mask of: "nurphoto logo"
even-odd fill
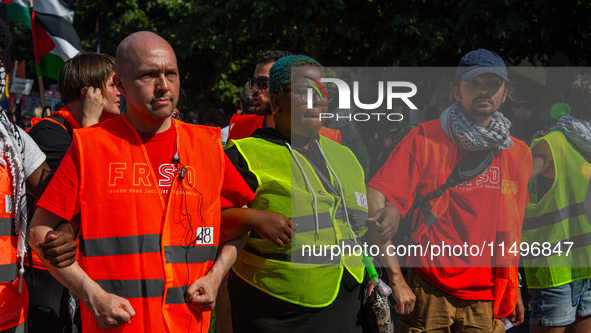
[[[350,84],[343,79],[332,77],[321,78],[320,81],[306,76],[308,86],[306,100],[308,109],[314,108],[314,104],[315,98],[319,98],[321,101],[330,103],[333,99],[333,95],[338,95],[337,102],[337,109],[342,110],[351,110],[353,105],[359,110],[346,115],[331,113],[319,113],[319,120],[332,118],[337,121],[342,120],[365,122],[373,118],[378,121],[385,120],[394,122],[398,122],[402,121],[404,117],[401,113],[391,112],[383,112],[386,110],[392,110],[395,106],[395,100],[401,101],[405,107],[411,110],[418,110],[417,106],[410,99],[417,94],[417,87],[414,83],[407,81],[389,81],[381,80],[362,81],[356,80],[352,81],[353,88],[351,93]],[[377,81],[377,94],[368,94],[369,89],[375,92],[376,82]],[[376,112],[358,112],[362,110],[372,110]],[[382,108],[385,103],[386,109]]]

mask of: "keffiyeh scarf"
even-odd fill
[[[20,278],[19,292],[22,292],[22,283],[24,271],[24,260],[26,249],[25,239],[27,226],[27,218],[24,164],[23,158],[24,154],[24,144],[16,125],[10,122],[5,111],[0,107],[0,165],[7,167],[10,171],[12,178],[12,206],[15,217],[15,228],[18,239],[17,248],[17,256],[21,263],[19,270]],[[3,95],[5,88],[5,71],[3,66],[0,66],[0,96]]]
[[[575,118],[570,115],[562,115],[559,119],[555,126],[551,128],[553,130],[557,129],[564,133],[567,138],[580,150],[585,154],[587,158],[591,158],[591,123],[586,121]]]
[[[495,112],[492,117],[492,122],[488,127],[484,128],[467,119],[465,115],[460,110],[459,103],[455,103],[444,110],[441,116],[441,126],[446,135],[459,147],[467,151],[497,149],[507,149],[513,146],[513,142],[509,136],[509,130],[512,123],[499,112]]]

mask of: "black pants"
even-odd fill
[[[46,270],[26,267],[25,278],[29,294],[29,309],[27,321],[28,333],[71,333],[72,323],[71,317],[68,309],[69,291],[60,283]],[[79,306],[77,307],[75,320],[80,333],[80,319]]]
[[[317,332],[354,333],[361,332],[361,327],[356,324],[358,313],[360,309],[359,290],[361,285],[345,270],[338,295],[334,302],[325,308],[313,308],[301,306],[280,300],[261,291],[247,283],[230,270],[228,284],[234,333],[249,332],[267,333],[286,332],[297,332],[310,333]]]

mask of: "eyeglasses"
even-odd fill
[[[301,89],[284,89],[285,92],[290,91],[295,94],[299,95],[302,102],[306,103],[308,102],[308,98],[310,95],[314,99],[318,98],[322,103],[327,103],[327,104],[331,102],[333,98],[333,94],[331,91],[327,91],[327,96],[321,93],[320,95],[316,90],[315,90],[311,88],[303,88]]]
[[[259,90],[260,89],[267,89],[268,87],[268,77],[259,76],[258,78],[252,77],[248,79],[249,88],[251,89],[256,85],[254,84],[258,85]]]

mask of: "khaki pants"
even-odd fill
[[[403,315],[397,324],[396,332],[400,333],[405,332],[417,333],[422,332],[444,333],[459,332],[486,332],[501,333],[505,331],[502,323],[494,318],[492,301],[477,301],[461,300],[451,296],[432,285],[416,273],[414,269],[409,269],[406,277],[406,281],[416,297],[415,307],[409,315]]]

